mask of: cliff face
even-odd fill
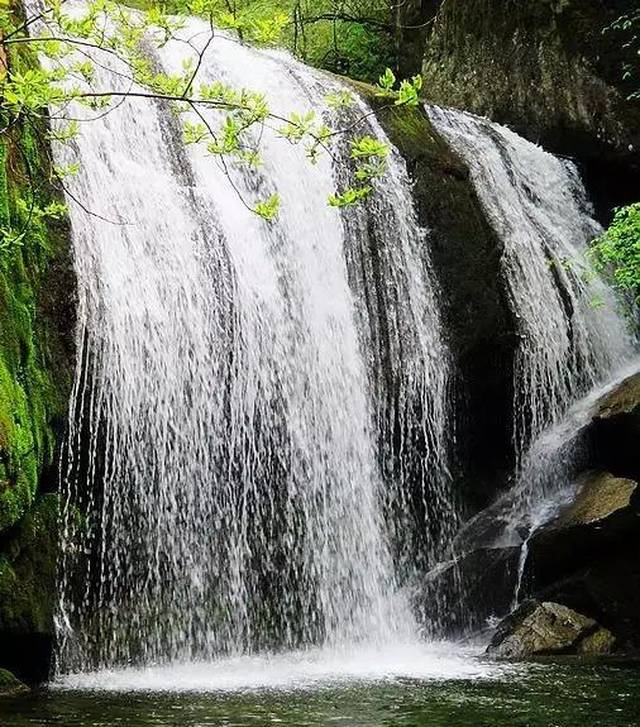
[[[35,653],[51,639],[54,592],[57,495],[51,493],[57,485],[55,454],[66,419],[67,403],[73,367],[74,279],[70,258],[68,229],[59,200],[50,183],[50,169],[41,129],[19,125],[4,135],[0,149],[0,223],[4,233],[0,245],[0,645],[0,665],[14,670],[28,682],[42,676],[31,669],[46,670],[45,661]]]
[[[426,95],[433,103],[461,108],[509,125],[516,131],[552,152],[572,156],[583,164],[585,177],[601,213],[605,218],[612,206],[632,201],[640,185],[640,102],[627,99],[635,89],[632,80],[623,78],[625,62],[637,62],[632,50],[625,47],[625,34],[605,30],[614,20],[637,7],[635,0],[483,0],[448,0],[441,4],[435,21],[427,34],[423,67]],[[422,15],[423,23],[430,19],[426,10]]]

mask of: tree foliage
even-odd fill
[[[627,100],[636,102],[640,101],[640,7],[617,18],[611,25],[604,29],[604,33],[613,33],[617,35],[626,59],[623,63],[622,74],[622,80],[632,89]]]
[[[111,0],[91,0],[70,12],[65,0],[46,0],[41,10],[26,18],[7,6],[0,13],[0,31],[6,62],[0,85],[2,134],[18,123],[35,127],[50,115],[57,120],[42,142],[68,143],[80,132],[73,106],[81,105],[101,116],[123,101],[163,99],[183,122],[184,142],[203,146],[210,157],[229,175],[229,165],[256,166],[261,164],[260,145],[265,129],[302,148],[312,164],[323,153],[331,154],[335,139],[349,133],[354,169],[354,186],[340,191],[328,201],[338,208],[359,202],[373,191],[373,182],[385,173],[387,152],[385,145],[369,137],[354,136],[355,123],[344,129],[330,125],[332,118],[338,124],[341,109],[356,102],[349,91],[330,94],[325,101],[326,111],[319,115],[314,112],[294,113],[285,118],[272,111],[266,96],[246,88],[236,88],[219,79],[205,84],[197,79],[203,57],[220,28],[236,33],[245,42],[272,44],[280,37],[289,22],[279,3],[264,3],[259,0],[173,0],[167,5],[143,0],[136,11]],[[207,21],[210,35],[185,56],[180,73],[159,72],[146,50],[150,43],[160,48],[179,36],[186,15],[197,15]],[[389,70],[380,79],[379,93],[393,105],[418,105],[419,77],[399,84]],[[96,80],[104,53],[117,62],[118,76],[129,82],[125,88],[105,88]],[[247,206],[269,221],[278,213],[279,199],[274,195],[266,200],[243,200]],[[77,163],[54,170],[57,182],[64,187],[65,177],[78,171]],[[24,63],[24,52],[31,53],[31,62]]]
[[[295,55],[314,66],[362,80],[373,82],[383,73],[386,67],[394,65],[394,21],[392,17],[392,4],[386,0],[217,0],[218,17],[228,27],[235,27],[246,40],[273,40],[274,20],[277,31],[277,39]],[[167,0],[166,9],[182,12],[180,0]],[[143,8],[158,4],[158,0],[131,0]],[[199,11],[192,3],[192,11]]]
[[[617,209],[612,223],[606,232],[593,243],[591,250],[591,257],[597,270],[611,275],[615,285],[623,294],[631,294],[637,302],[640,302],[640,203],[636,203],[629,206]]]

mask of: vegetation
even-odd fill
[[[632,295],[636,302],[640,302],[640,202],[617,210],[614,219],[608,230],[594,242],[591,251],[591,256],[598,271],[603,272],[610,272],[616,286],[623,294]]]
[[[638,61],[640,54],[640,7],[635,10],[616,19],[611,25],[604,29],[604,33],[616,33],[628,60],[623,63],[622,78],[632,89],[628,97],[628,101],[640,101],[640,65]]]
[[[640,202],[616,210],[614,218],[608,230],[594,242],[591,251],[591,256],[597,270],[604,273],[610,273],[616,287],[623,295],[632,297],[637,305],[640,300]],[[631,103],[640,103],[640,7],[635,10],[616,19],[604,32],[617,34],[628,59],[624,64],[622,81],[631,89],[627,99]]]
[[[91,0],[80,14],[67,12],[64,0],[46,0],[43,10],[28,18],[20,18],[9,8],[0,15],[0,28],[8,61],[1,89],[4,131],[18,124],[33,125],[51,113],[57,120],[55,131],[48,132],[47,139],[67,143],[79,132],[72,101],[102,115],[124,98],[164,99],[184,121],[184,136],[186,143],[203,145],[227,173],[229,164],[256,166],[260,165],[260,140],[265,127],[302,148],[312,164],[321,152],[329,153],[333,141],[347,131],[332,127],[313,112],[283,118],[270,110],[266,97],[247,88],[236,89],[221,81],[205,84],[198,83],[197,74],[204,54],[220,28],[236,32],[243,39],[264,44],[275,43],[287,25],[289,16],[272,8],[266,16],[259,2],[249,1],[240,8],[226,0],[173,0],[170,6],[160,8],[156,3],[135,13],[112,0]],[[386,147],[367,137],[351,137],[355,184],[329,199],[330,205],[345,206],[365,198],[372,190],[372,182],[385,172]],[[185,15],[198,15],[209,23],[209,35],[199,48],[185,57],[180,74],[159,73],[145,51],[145,42],[162,47],[179,33]],[[380,93],[394,105],[418,104],[419,78],[397,84],[394,74],[388,70],[380,78]],[[120,66],[117,72],[132,83],[126,91],[101,87],[96,81],[96,51],[115,57]],[[23,70],[14,63],[15,48],[26,45],[36,47],[43,63]],[[263,200],[243,200],[248,207],[268,220],[278,212],[278,197]],[[345,92],[326,98],[327,111],[338,117],[340,109],[354,102],[350,94]],[[77,172],[76,164],[55,171],[57,180],[64,187],[63,177]]]
[[[35,499],[40,472],[52,462],[54,444],[53,423],[63,416],[66,408],[64,390],[69,378],[64,365],[59,363],[64,355],[55,334],[56,324],[45,319],[49,304],[47,298],[56,294],[47,284],[49,273],[54,271],[66,248],[66,231],[60,219],[63,207],[48,184],[34,129],[15,126],[5,132],[0,143],[0,322],[1,341],[0,352],[0,532],[19,520]],[[58,285],[64,283],[61,275]]]
[[[394,50],[394,24],[392,16],[392,4],[384,0],[218,0],[218,17],[229,27],[235,27],[243,38],[251,40],[262,39],[264,30],[274,28],[274,22],[278,29],[278,42],[286,47],[295,55],[311,65],[354,78],[374,83],[387,67],[395,65]],[[158,0],[126,0],[126,3],[144,9],[159,5]],[[181,13],[183,9],[177,0],[168,0],[164,6],[167,11]]]

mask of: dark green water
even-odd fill
[[[532,666],[502,681],[471,681],[425,682],[399,679],[381,683],[355,684],[306,690],[223,693],[148,693],[45,691],[36,694],[0,700],[0,726],[7,727],[47,726],[70,727],[255,727],[279,725],[286,727],[318,726],[335,727],[387,727],[393,725],[408,727],[631,727],[640,726],[640,668],[630,665],[621,666],[556,664]]]

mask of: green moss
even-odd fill
[[[55,588],[57,525],[59,499],[57,495],[49,494],[40,498],[26,516],[8,533],[0,560],[0,632],[19,633],[50,633],[53,614],[53,605]]]
[[[0,668],[0,696],[13,696],[13,695],[28,691],[28,687],[21,682],[10,672]]]
[[[70,382],[70,351],[64,332],[71,320],[55,320],[60,307],[52,297],[69,294],[53,276],[61,269],[69,269],[67,228],[63,225],[53,224],[37,212],[58,198],[51,184],[48,158],[40,139],[46,129],[23,125],[14,128],[0,139],[0,223],[3,233],[0,239],[0,533],[15,524],[27,511],[37,495],[41,473],[52,463],[55,446],[55,427],[65,414],[67,394]],[[26,52],[12,54],[10,61],[15,68],[34,62]]]

